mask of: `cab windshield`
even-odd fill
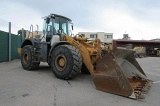
[[[59,17],[55,17],[55,19],[53,21],[53,33],[55,34],[59,33],[57,32],[60,31],[60,33],[67,35],[71,35],[71,26],[70,21],[69,21],[66,19]]]

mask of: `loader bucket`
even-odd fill
[[[120,48],[110,52],[97,62],[97,64],[94,73],[92,74],[93,80],[97,89],[103,91],[119,95],[131,98],[137,99],[144,98],[144,94],[148,91],[152,83],[152,81],[147,79],[147,77],[142,69],[134,57],[134,53],[136,53],[132,50],[128,50],[123,48]]]

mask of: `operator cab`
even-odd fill
[[[43,33],[46,39],[46,42],[50,42],[50,41],[52,38],[52,36],[57,35],[61,36],[60,35],[62,34],[65,35],[69,35],[70,37],[71,33],[71,30],[73,30],[73,26],[71,22],[72,22],[71,19],[68,18],[60,15],[54,14],[52,14],[50,15],[46,17],[45,16],[43,27]]]

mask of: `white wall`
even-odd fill
[[[100,39],[101,42],[110,43],[112,43],[113,37],[113,33],[97,32],[80,32],[77,34],[82,35],[80,34],[85,34],[86,39],[87,38],[90,38],[90,35],[92,34],[96,34],[98,39]],[[108,35],[112,37],[110,38],[104,37]],[[91,38],[91,39],[95,39],[93,38]]]

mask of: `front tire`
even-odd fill
[[[78,75],[80,73],[82,65],[82,58],[80,54],[78,48],[77,50],[74,46],[66,45],[61,45],[57,47],[53,50],[51,58],[51,64],[52,70],[56,77],[62,79],[66,80],[71,79]]]
[[[22,50],[21,61],[22,67],[26,70],[33,70],[38,68],[40,63],[41,62],[34,62],[34,50],[32,45],[27,45],[25,46],[24,46]]]

